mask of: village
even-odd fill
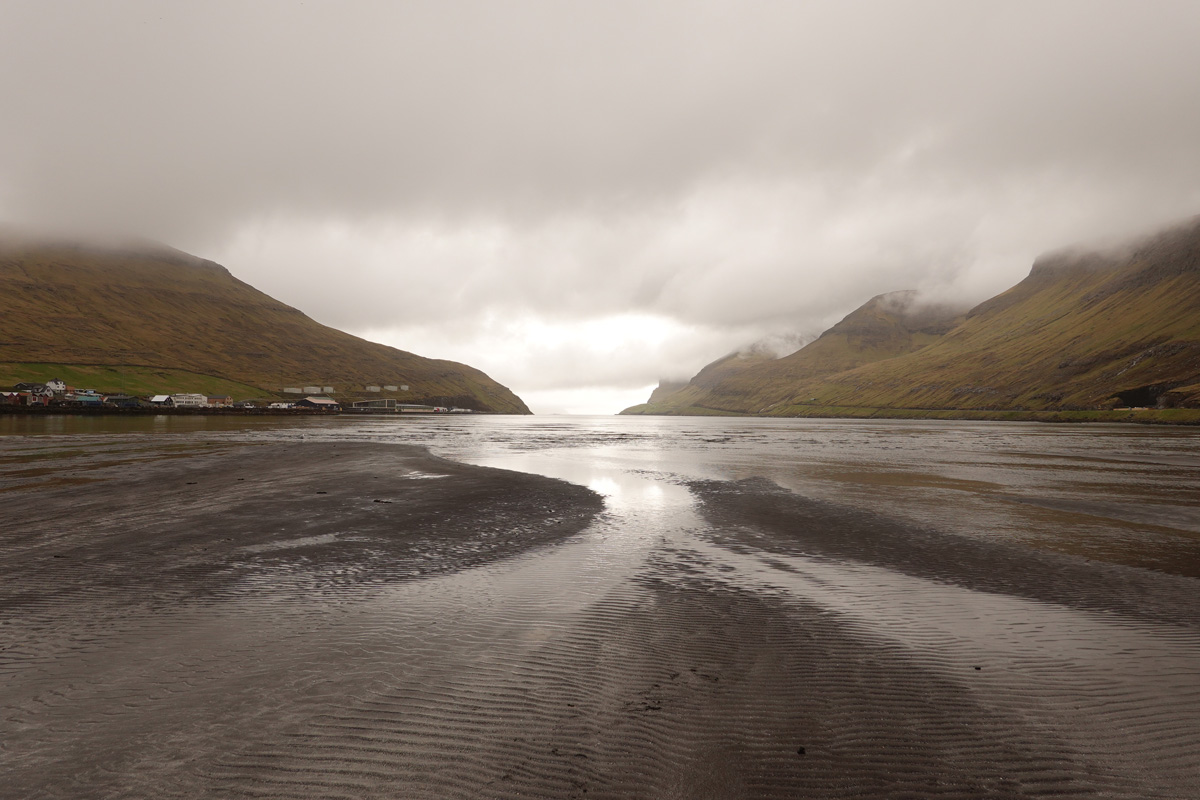
[[[74,388],[57,378],[43,383],[21,382],[6,390],[0,390],[0,410],[53,410],[67,412],[98,410],[210,413],[280,413],[364,413],[371,414],[424,413],[475,413],[472,409],[449,406],[398,402],[391,398],[383,398],[341,402],[329,396],[335,391],[333,386],[293,388],[284,388],[282,393],[304,395],[296,400],[280,400],[272,398],[235,400],[229,395],[217,396],[194,393],[157,394],[151,395],[107,394],[91,389]],[[378,393],[381,387],[376,385],[365,385],[362,391]],[[398,386],[388,386],[388,390],[396,390]]]

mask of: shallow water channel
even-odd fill
[[[559,543],[476,567],[367,582],[353,573],[313,580],[324,567],[298,559],[199,600],[106,610],[105,599],[1,610],[0,750],[24,796],[510,797],[1197,797],[1200,789],[1200,431],[1152,427],[989,423],[591,417],[431,417],[272,420],[175,418],[0,418],[0,490],[28,492],[58,480],[52,465],[71,459],[71,479],[87,480],[87,459],[114,461],[146,448],[178,448],[180,454],[274,442],[370,442],[416,444],[452,461],[538,474],[589,487],[604,497],[604,511],[584,530]],[[297,544],[297,548],[356,537],[347,529]],[[287,555],[288,539],[245,555]],[[433,470],[408,477],[436,482]]]

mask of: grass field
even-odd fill
[[[58,377],[77,389],[92,389],[104,393],[124,393],[136,395],[183,393],[188,392],[219,396],[228,395],[236,400],[269,396],[275,394],[257,387],[213,376],[186,371],[140,366],[100,365],[18,362],[0,362],[0,387],[9,387],[19,382],[44,382]]]

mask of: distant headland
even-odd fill
[[[255,408],[320,396],[344,409],[372,400],[390,402],[392,410],[417,407],[528,415],[529,409],[520,398],[479,370],[456,362],[429,358],[368,341],[323,325],[234,277],[222,266],[161,245],[146,243],[104,247],[4,234],[0,239],[0,389],[11,393],[4,402],[76,408],[111,405],[104,397],[115,397],[130,410],[141,400],[161,410],[175,407],[177,402],[151,401],[156,396],[190,396],[179,409],[210,410],[207,398],[230,398],[229,404],[248,401]],[[64,385],[37,400],[16,387],[43,385],[56,380]]]
[[[877,295],[804,347],[782,358],[757,350],[730,354],[704,368],[688,382],[661,385],[647,403],[626,409],[624,414],[993,419],[1064,421],[1124,421],[1200,424],[1200,216],[1135,240],[1101,247],[1072,247],[1037,258],[1028,277],[1007,291],[969,310],[927,305],[913,291]]]

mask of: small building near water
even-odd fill
[[[295,407],[320,410],[325,411],[339,411],[341,407],[339,403],[328,397],[309,396],[295,403]]]
[[[178,408],[206,408],[208,404],[206,395],[198,394],[183,393],[171,395],[172,404]]]
[[[121,394],[105,396],[104,404],[118,408],[140,408],[148,405],[145,401],[135,396]]]
[[[18,383],[14,388],[20,392],[28,392],[30,396],[36,399],[37,404],[45,405],[55,397],[55,392],[49,384],[31,383],[26,382]]]
[[[431,412],[435,410],[433,406],[417,404],[400,403],[390,398],[357,401],[352,404],[351,409],[356,412],[369,413],[412,413]]]

